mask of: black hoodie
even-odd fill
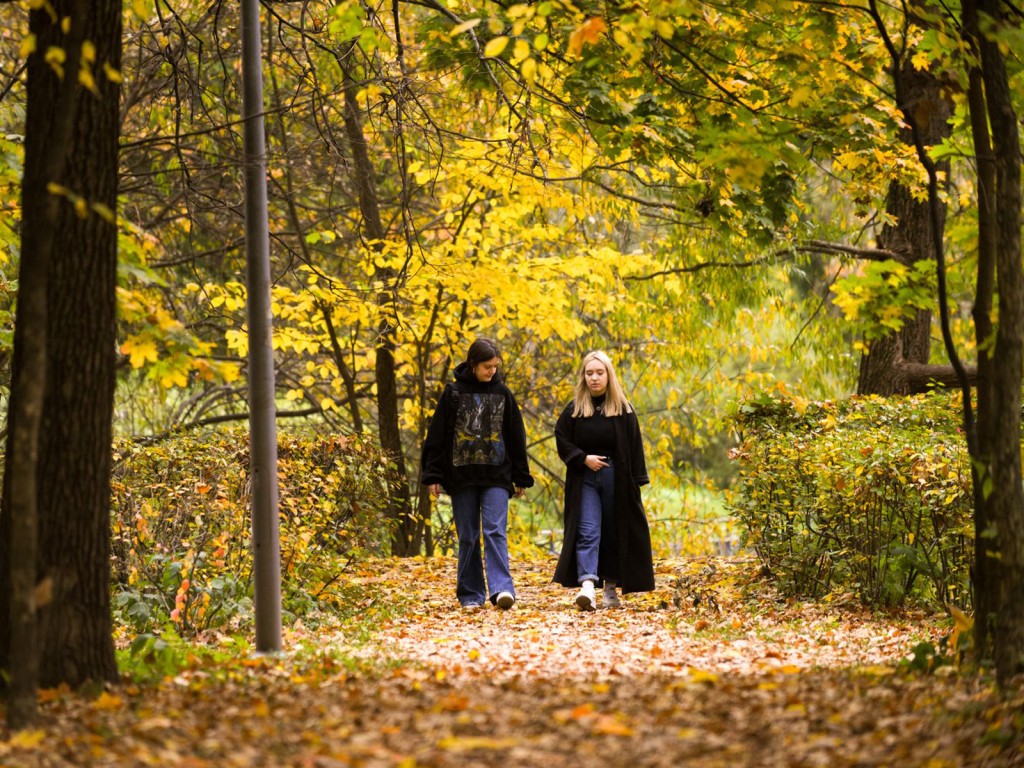
[[[531,487],[534,481],[529,472],[525,430],[516,400],[497,371],[488,383],[477,380],[468,363],[462,362],[454,371],[455,382],[445,386],[432,419],[422,448],[421,465],[421,483],[425,485],[440,483],[449,494],[461,488],[470,486],[503,487],[512,494],[515,487]]]

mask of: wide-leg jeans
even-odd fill
[[[614,467],[608,459],[609,465],[596,471],[586,469],[583,483],[580,514],[576,543],[577,570],[580,583],[587,580],[598,581],[599,559],[602,525],[610,526],[613,522],[614,508],[614,484],[615,478]]]
[[[506,591],[514,595],[514,587],[509,567],[507,536],[507,524],[509,492],[501,487],[465,487],[451,494],[453,514],[458,540],[457,598],[463,606],[482,604],[488,599],[493,603],[498,594]],[[481,537],[483,541],[483,562],[481,558]],[[483,564],[486,563],[486,584]]]

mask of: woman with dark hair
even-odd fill
[[[529,470],[523,421],[515,397],[503,382],[500,371],[501,355],[497,345],[490,339],[478,338],[470,345],[466,360],[455,368],[453,382],[446,384],[433,415],[422,449],[420,480],[436,498],[444,490],[450,496],[459,545],[456,595],[461,605],[468,609],[481,608],[487,600],[504,611],[515,605],[515,591],[509,567],[507,539],[507,518],[509,497],[520,497],[534,482]],[[481,558],[481,533],[483,541],[483,562]]]
[[[650,534],[639,487],[649,482],[638,420],[616,376],[610,358],[602,351],[593,351],[583,358],[571,403],[565,407],[555,426],[557,451],[566,466],[563,546],[553,579],[556,584],[579,589],[575,602],[580,611],[596,610],[595,586],[603,586],[603,604],[605,608],[621,606],[616,587],[624,593],[654,590],[655,586]]]

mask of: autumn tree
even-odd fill
[[[974,317],[979,363],[976,424],[973,420],[969,399],[965,400],[965,425],[972,457],[975,488],[975,567],[977,636],[982,659],[992,651],[1001,683],[1024,671],[1024,490],[1021,473],[1021,399],[1024,352],[1024,276],[1021,264],[1021,159],[1020,126],[1006,53],[1013,48],[1005,42],[1019,36],[1023,23],[1011,4],[990,0],[979,2],[968,1],[963,3],[962,24],[966,46],[971,55],[966,75],[968,99],[978,182],[978,227]]]
[[[117,204],[121,3],[113,0],[89,3],[59,0],[30,10],[24,179],[22,184],[21,283],[16,327],[12,394],[0,536],[0,563],[13,564],[25,542],[39,544],[27,571],[0,570],[0,663],[15,679],[38,663],[38,683],[45,686],[115,680],[109,592],[111,420],[115,373],[115,292],[117,257],[115,212]]]

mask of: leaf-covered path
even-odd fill
[[[910,620],[879,622],[860,612],[851,613],[810,605],[779,606],[770,593],[761,601],[742,601],[736,576],[745,577],[751,566],[747,561],[717,559],[661,566],[658,592],[624,596],[623,607],[582,614],[572,605],[575,592],[550,583],[553,563],[533,562],[517,568],[519,608],[507,614],[494,609],[468,613],[458,608],[454,598],[454,563],[449,560],[426,561],[412,568],[406,585],[417,597],[418,609],[386,629],[384,636],[401,654],[460,677],[479,676],[608,679],[646,675],[680,675],[691,678],[702,675],[786,673],[810,668],[881,664],[897,661],[907,651],[912,637],[925,637],[936,628]],[[390,589],[392,573],[381,584]]]
[[[749,582],[750,562],[731,560],[691,561],[661,565],[658,592],[625,597],[623,608],[584,614],[574,610],[571,591],[549,585],[552,562],[515,563],[519,604],[516,610],[463,612],[454,604],[454,562],[441,559],[376,562],[356,576],[368,615],[385,602],[389,607],[368,638],[355,637],[351,629],[328,632],[295,628],[286,633],[290,649],[303,648],[284,659],[200,664],[154,688],[123,687],[91,701],[71,694],[49,693],[41,731],[1,736],[0,765],[335,766],[795,766],[1024,766],[1019,734],[1024,718],[1021,694],[1002,700],[984,683],[952,675],[911,675],[897,667],[915,643],[946,631],[935,619],[921,615],[881,618],[845,605],[786,604],[761,583]]]

